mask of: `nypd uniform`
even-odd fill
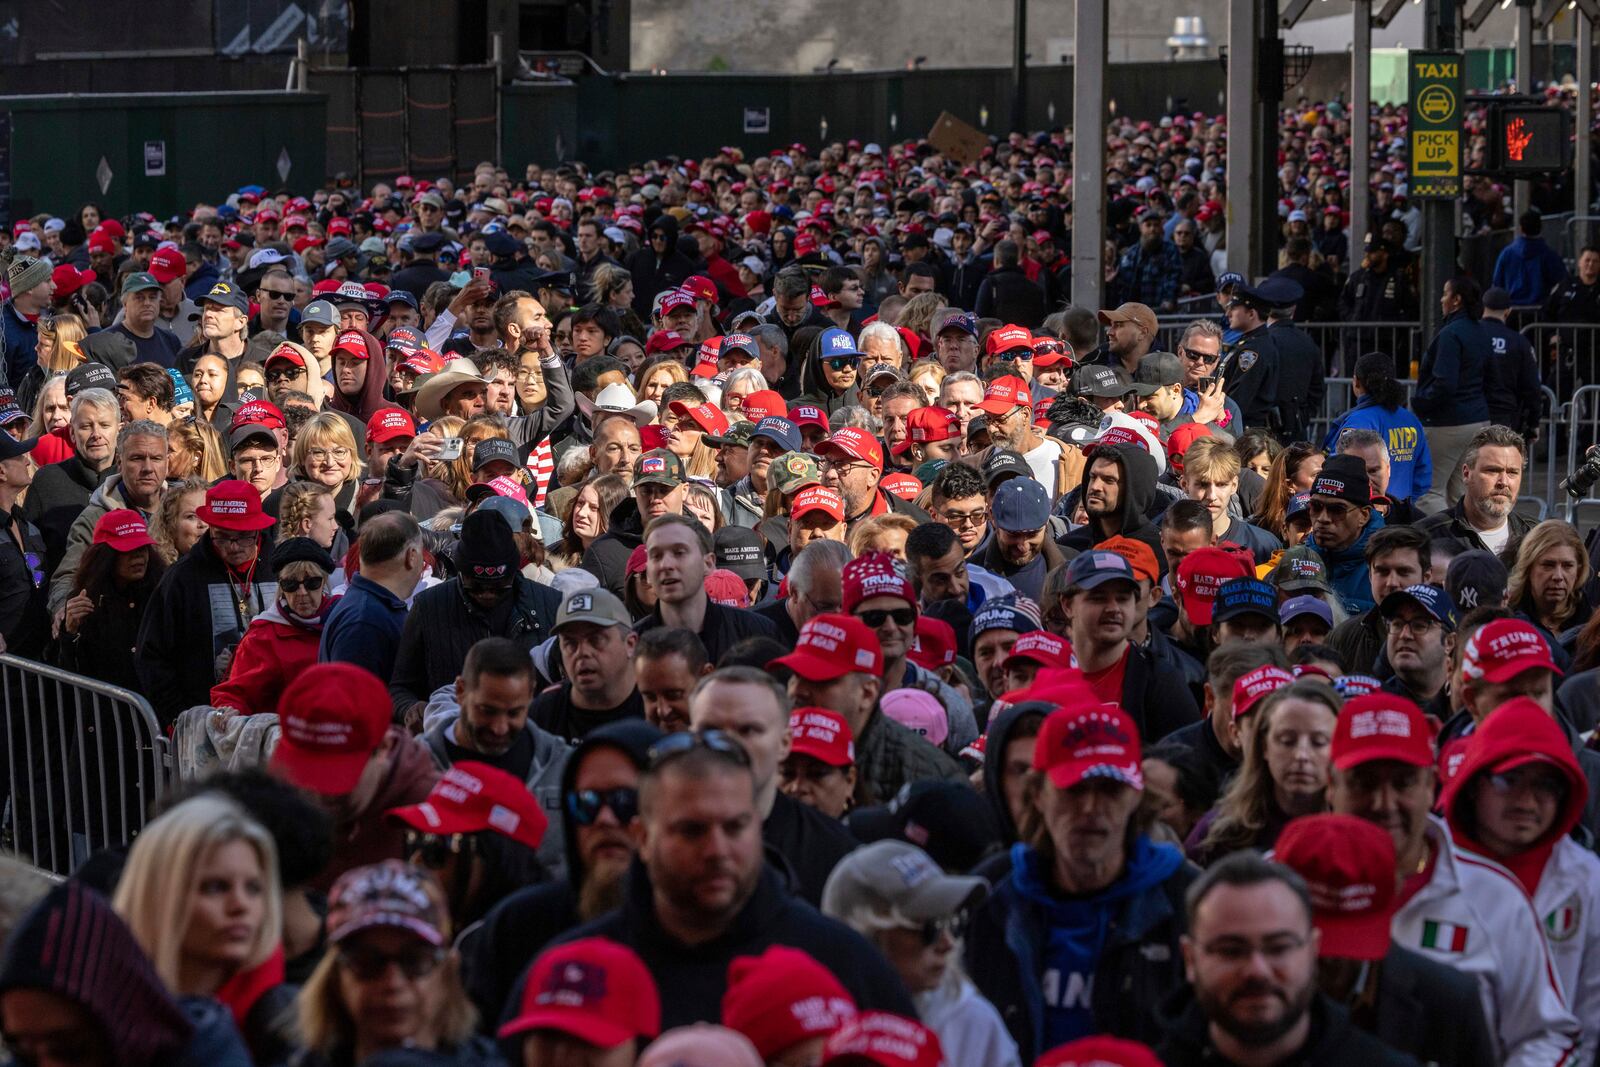
[[[1243,414],[1246,427],[1278,429],[1279,355],[1274,339],[1268,334],[1268,326],[1264,323],[1240,337],[1229,354],[1223,376],[1225,393],[1237,403]],[[1266,302],[1252,289],[1239,284],[1236,288],[1237,297],[1248,301],[1265,313]]]
[[[1566,1067],[1575,1063],[1582,1029],[1569,1008],[1545,936],[1541,918],[1514,876],[1499,864],[1455,846],[1443,821],[1430,816],[1426,835],[1437,856],[1431,879],[1395,913],[1390,930],[1396,943],[1476,978],[1486,1018],[1497,1039],[1496,1060],[1510,1067]]]
[[[1269,335],[1276,348],[1278,364],[1278,438],[1285,444],[1309,439],[1309,423],[1320,407],[1325,389],[1325,360],[1316,342],[1289,318],[1268,322]],[[1256,292],[1273,308],[1287,308],[1300,305],[1307,297],[1301,284],[1288,277],[1276,275],[1265,280]]]

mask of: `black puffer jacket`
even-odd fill
[[[581,567],[598,579],[600,585],[618,597],[623,599],[627,563],[635,548],[642,544],[644,521],[631,494],[612,507],[606,532],[593,542],[582,558]]]
[[[425,703],[436,689],[455,680],[472,645],[489,636],[506,637],[529,651],[549,637],[562,597],[554,589],[517,574],[512,596],[495,610],[487,614],[463,593],[459,579],[452,579],[416,595],[406,619],[395,659],[395,672],[389,687],[398,718],[414,703]]]

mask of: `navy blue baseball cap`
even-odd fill
[[[1250,614],[1254,614],[1268,619],[1276,625],[1279,619],[1279,609],[1276,591],[1268,582],[1254,578],[1235,578],[1224,582],[1219,588],[1214,603],[1212,617],[1213,622],[1219,622]]]
[[[1279,608],[1279,622],[1285,626],[1294,619],[1304,616],[1315,616],[1331,629],[1334,624],[1331,608],[1326,602],[1314,595],[1303,595],[1288,599]]]
[[[1091,550],[1076,557],[1068,565],[1066,584],[1069,589],[1092,589],[1111,581],[1126,581],[1137,590],[1136,576],[1128,559],[1119,553],[1106,550]]]
[[[1039,530],[1047,524],[1050,514],[1050,498],[1043,486],[1031,477],[1014,477],[1006,480],[995,489],[991,503],[991,513],[994,523],[999,529],[1012,533],[1029,533]]]
[[[1020,594],[1006,594],[985,600],[973,616],[969,628],[969,642],[974,643],[981,634],[994,630],[1009,630],[1019,634],[1042,629],[1040,606],[1029,598]]]
[[[787,451],[798,452],[803,448],[803,440],[797,427],[789,419],[777,416],[767,416],[758,423],[750,437],[764,437],[776,443]]]
[[[385,296],[383,301],[385,305],[403,304],[414,310],[420,310],[417,299],[413,293],[404,289],[393,289]]]
[[[1441,623],[1446,632],[1454,632],[1457,627],[1457,615],[1455,605],[1448,593],[1442,586],[1431,584],[1416,584],[1389,594],[1380,605],[1380,616],[1387,620],[1397,615],[1400,608],[1408,603],[1417,605],[1433,618]]]
[[[847,357],[860,358],[861,354],[854,339],[847,330],[836,328],[825,329],[818,339],[818,359],[824,359]]]
[[[1226,272],[1216,279],[1216,292],[1221,293],[1231,287],[1237,286],[1245,283],[1245,279],[1242,274],[1235,272]]]
[[[1285,506],[1285,520],[1310,512],[1310,492],[1298,492],[1289,497]]]

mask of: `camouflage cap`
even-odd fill
[[[791,494],[807,486],[821,484],[820,468],[816,457],[808,453],[795,452],[784,455],[773,461],[768,472],[768,484],[785,494]]]
[[[748,445],[756,429],[756,424],[745,419],[732,424],[723,435],[705,435],[704,440],[708,445],[719,448],[727,445],[742,446]]]

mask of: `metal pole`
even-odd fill
[[[1575,215],[1581,216],[1590,214],[1592,191],[1592,147],[1590,131],[1593,123],[1592,85],[1594,81],[1594,20],[1587,14],[1578,11],[1576,78],[1579,88],[1575,114]]]
[[[308,88],[309,46],[307,39],[302,37],[297,40],[296,47],[296,57],[294,65],[296,74],[296,91],[306,92]]]
[[[1026,117],[1026,66],[1027,0],[1014,0],[1014,26],[1012,80],[1012,130],[1026,132],[1028,128]]]
[[[1258,56],[1258,4],[1253,0],[1233,0],[1229,5],[1226,87],[1226,112],[1228,135],[1226,149],[1226,176],[1227,212],[1226,233],[1228,270],[1249,275],[1258,258],[1253,252],[1260,239],[1254,223],[1262,162],[1258,157],[1258,140],[1252,133],[1255,127]]]
[[[1368,230],[1370,210],[1370,167],[1371,37],[1372,21],[1371,0],[1355,0],[1352,45],[1351,76],[1351,128],[1352,132],[1351,165],[1352,174],[1349,194],[1350,220],[1350,260],[1359,262],[1357,251]]]
[[[1252,128],[1255,138],[1255,181],[1251,188],[1250,201],[1255,207],[1249,277],[1264,277],[1276,270],[1282,217],[1278,212],[1279,180],[1276,164],[1281,123],[1279,114],[1287,63],[1278,23],[1278,0],[1256,0],[1255,9],[1257,82],[1253,98]],[[1269,65],[1262,61],[1270,49],[1274,58]]]
[[[1093,311],[1104,307],[1103,245],[1104,241],[1108,18],[1108,0],[1074,0],[1076,34],[1073,61],[1073,203],[1071,296],[1073,304]]]
[[[1455,275],[1457,256],[1457,229],[1460,211],[1454,201],[1429,199],[1422,201],[1423,224],[1421,273],[1419,298],[1422,342],[1426,343],[1440,327],[1442,317],[1438,302],[1444,282]],[[1425,7],[1425,42],[1428,49],[1447,50],[1459,48],[1459,8],[1456,0],[1427,0]],[[1419,348],[1411,353],[1395,353],[1397,363],[1421,358]]]
[[[1533,8],[1531,0],[1524,0],[1518,4],[1515,45],[1516,91],[1523,94],[1533,94]],[[1531,183],[1527,180],[1516,180],[1513,189],[1513,216],[1518,218],[1529,209],[1531,198]]]

